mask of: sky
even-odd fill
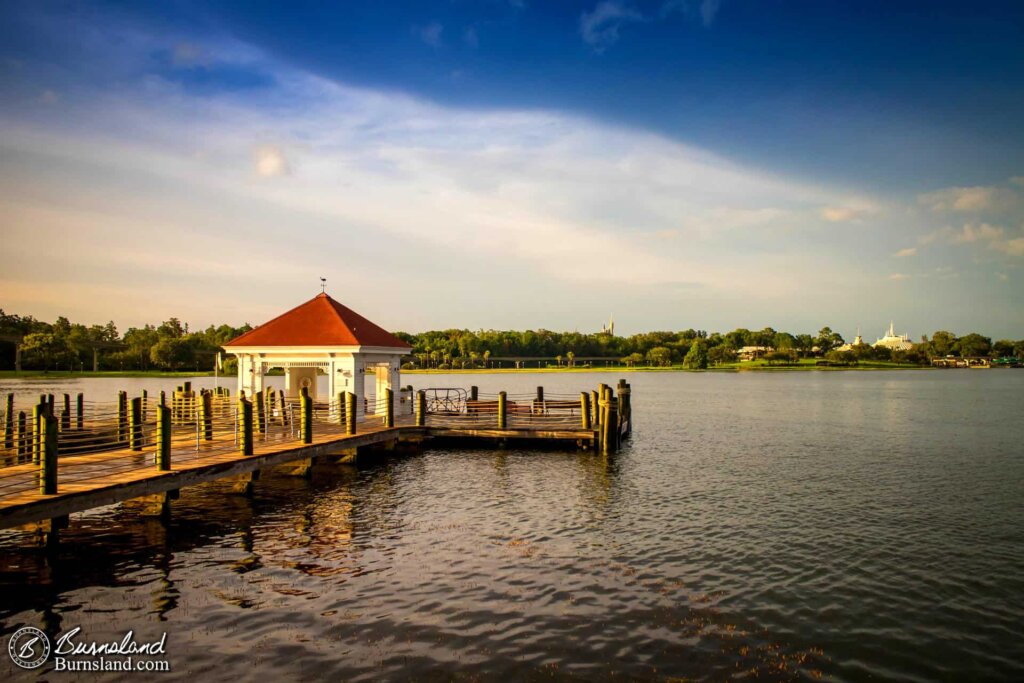
[[[940,329],[1024,338],[1024,7],[1021,3],[755,2],[736,0],[483,0],[344,2],[41,2],[0,4],[0,307],[9,313],[130,327],[175,316],[193,325],[261,323],[317,294],[324,276],[329,294],[389,329],[413,332],[442,328],[596,330],[613,314],[619,334],[653,330],[764,328],[813,333],[826,324],[849,338],[881,336],[891,322],[915,339]]]

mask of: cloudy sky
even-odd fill
[[[894,3],[749,2],[738,0],[588,1],[468,0],[351,3],[189,2],[164,3],[5,2],[0,9],[0,232],[3,246],[0,307],[9,312],[130,326],[177,316],[194,324],[260,322],[316,294],[323,275],[333,296],[389,328],[411,331],[449,327],[596,330],[613,312],[618,330],[775,328],[803,332],[829,325],[847,335],[880,335],[890,320],[915,337],[938,329],[1024,337],[1024,10],[1020,3],[931,3],[919,12]]]

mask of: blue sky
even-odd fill
[[[323,274],[335,296],[389,327],[411,331],[439,327],[537,327],[592,330],[613,311],[620,330],[757,327],[812,331],[828,323],[848,336],[881,334],[890,318],[914,337],[942,328],[1020,338],[1024,329],[1024,7],[1018,3],[926,3],[739,2],[735,0],[554,2],[455,0],[448,2],[6,3],[0,11],[0,222],[9,264],[0,278],[0,305],[8,311],[130,324],[176,315],[194,323],[260,321],[314,293]]]

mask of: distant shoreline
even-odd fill
[[[47,372],[38,370],[24,370],[20,372],[12,370],[0,370],[0,379],[43,379],[54,378],[65,379],[122,378],[180,378],[203,377],[215,377],[214,372],[192,371],[185,372],[157,371],[106,371],[92,372],[57,370]],[[235,375],[227,375],[221,374],[220,377],[234,379]]]
[[[403,369],[401,374],[416,375],[447,374],[494,374],[585,373],[649,373],[684,372],[692,373],[709,372],[735,372],[854,371],[913,370],[934,370],[943,369],[930,366],[877,362],[866,362],[853,366],[819,366],[812,362],[803,362],[797,365],[769,365],[762,361],[734,363],[703,369],[692,369],[679,365],[665,367],[645,366],[634,367],[622,366],[595,367],[490,368],[454,369]],[[216,377],[213,372],[128,371],[102,371],[98,372],[58,371],[47,372],[36,370],[22,371],[0,370],[0,379],[35,379],[154,378]],[[234,374],[221,374],[220,378],[228,380],[236,378]],[[270,372],[268,376],[284,375],[280,372]]]
[[[575,373],[598,372],[618,373],[627,372],[651,372],[655,373],[674,372],[688,372],[692,373],[711,372],[768,372],[791,371],[867,371],[890,370],[932,370],[939,369],[932,366],[901,364],[865,363],[855,366],[819,366],[812,364],[802,364],[789,366],[745,363],[737,363],[702,369],[692,369],[679,365],[664,367],[643,366],[639,367],[618,366],[600,367],[549,368],[431,369],[420,369],[402,370],[402,374],[487,374],[530,373]]]

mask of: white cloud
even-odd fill
[[[964,225],[961,231],[953,234],[951,241],[957,244],[973,243],[980,241],[992,242],[990,241],[1001,239],[1004,233],[1004,228],[997,226],[993,226],[986,223],[975,224],[969,223]]]
[[[414,27],[413,31],[424,43],[432,47],[441,47],[442,41],[443,25],[439,22],[435,21],[421,27]]]
[[[707,27],[711,25],[720,8],[721,0],[702,0],[700,7],[700,12],[703,24]]]
[[[905,280],[910,279],[911,275],[900,273],[894,273],[889,275],[889,279],[893,281],[901,281]]]
[[[994,241],[991,245],[992,248],[1011,256],[1024,256],[1024,237],[1000,241]]]
[[[1019,195],[1011,189],[1003,187],[985,186],[975,186],[973,187],[953,187],[919,195],[919,203],[936,212],[972,213],[977,214],[1011,210],[1019,206]]]
[[[281,149],[272,145],[264,145],[255,149],[254,154],[254,163],[257,174],[262,177],[275,177],[290,174],[290,167]]]
[[[976,245],[983,246],[1010,256],[1024,256],[1024,225],[1018,234],[1002,226],[981,222],[972,222],[964,224],[960,230],[947,227],[926,236],[929,243],[939,239],[954,245]]]
[[[860,219],[874,211],[867,207],[841,206],[828,206],[821,209],[820,213],[821,217],[830,222],[845,222]]]
[[[900,258],[913,256],[917,254],[917,248],[913,247],[905,248],[895,252],[894,256]]]
[[[1024,187],[1024,176],[1016,176],[1011,178],[1010,177],[1010,182],[1015,185],[1022,187]]]
[[[643,15],[638,11],[627,4],[613,0],[602,0],[589,12],[584,12],[580,18],[580,32],[584,41],[590,45],[597,51],[603,51],[618,41],[620,26],[627,22],[637,22],[645,20]]]
[[[190,99],[175,91],[150,90],[132,104],[122,96],[94,103],[95,110],[82,113],[82,128],[63,132],[21,129],[4,136],[7,144],[56,155],[72,166],[89,165],[101,177],[140,176],[169,189],[151,194],[135,193],[116,201],[149,205],[148,210],[162,216],[174,188],[201,186],[218,198],[203,222],[213,231],[260,221],[271,211],[286,212],[289,231],[303,225],[345,226],[346,233],[320,230],[316,245],[325,253],[347,253],[352,231],[387,239],[412,254],[427,247],[441,249],[455,261],[500,264],[556,282],[618,282],[634,289],[657,285],[718,291],[756,298],[799,291],[810,264],[800,270],[784,265],[774,244],[759,250],[756,240],[797,228],[814,230],[814,207],[842,202],[841,194],[749,169],[662,137],[551,112],[451,109],[395,94],[346,87],[284,69],[275,73],[285,105],[267,113],[232,98]],[[256,178],[273,178],[291,173],[286,149],[302,148],[302,173],[288,183],[254,183],[252,174],[239,173],[239,159],[251,156]],[[653,243],[638,237],[659,232],[687,238]],[[145,132],[125,124],[148,120]],[[840,273],[842,266],[821,264],[819,269]],[[270,137],[275,144],[253,145]],[[285,239],[272,233],[261,239]]]
[[[200,46],[188,41],[183,41],[175,44],[172,54],[172,63],[177,66],[188,67],[208,64],[211,58],[208,52]]]

